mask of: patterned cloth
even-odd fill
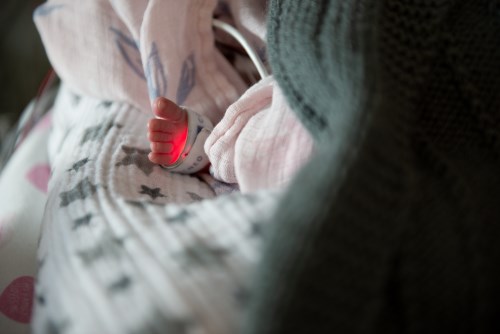
[[[261,233],[265,226],[260,223],[270,217],[279,194],[269,191],[243,195],[227,184],[216,181],[208,174],[195,176],[168,173],[147,160],[148,144],[143,132],[148,116],[129,105],[78,96],[62,87],[53,110],[53,130],[49,145],[52,169],[39,252],[39,268],[33,324],[34,333],[87,333],[94,332],[117,333],[234,333],[240,325],[241,316],[249,295],[248,288],[253,268],[260,254]]]

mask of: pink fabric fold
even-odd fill
[[[272,77],[267,77],[252,87],[236,102],[229,107],[223,119],[215,128],[205,144],[205,149],[212,164],[212,172],[214,177],[229,183],[238,183],[242,192],[250,192],[262,189],[272,189],[284,187],[311,156],[314,150],[313,139],[290,109],[281,91]]]

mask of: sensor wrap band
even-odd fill
[[[190,174],[195,173],[203,169],[209,164],[209,160],[204,150],[204,145],[206,140],[213,130],[213,125],[208,118],[190,110],[185,108],[182,108],[187,111],[188,123],[188,133],[185,146],[177,161],[171,165],[160,165],[163,169],[174,172],[185,174]]]

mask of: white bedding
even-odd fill
[[[127,104],[114,103],[78,96],[62,87],[53,110],[53,130],[49,143],[49,154],[53,168],[49,186],[39,251],[39,267],[33,323],[33,332],[41,333],[235,333],[239,325],[241,313],[250,294],[249,283],[253,267],[258,260],[263,226],[261,222],[270,216],[279,196],[277,192],[264,191],[243,195],[234,187],[214,180],[208,175],[195,176],[172,174],[149,162],[147,155],[149,145],[146,136],[147,116]]]
[[[30,333],[30,326],[36,269],[36,255],[41,223],[47,196],[47,184],[50,174],[47,150],[47,144],[50,132],[50,113],[47,114],[20,144],[0,174],[0,333],[17,334]],[[32,102],[22,115],[31,114],[34,105]]]

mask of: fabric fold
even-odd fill
[[[145,112],[150,112],[150,102],[158,96],[164,96],[180,104],[192,107],[215,123],[219,121],[227,107],[238,98],[246,87],[230,66],[220,66],[221,60],[215,47],[211,22],[216,0],[205,1],[195,0],[180,3],[176,1],[149,1],[123,2],[103,0],[85,2],[50,1],[39,7],[34,14],[34,19],[43,41],[49,58],[59,76],[75,92],[96,98],[115,101],[127,102]]]

